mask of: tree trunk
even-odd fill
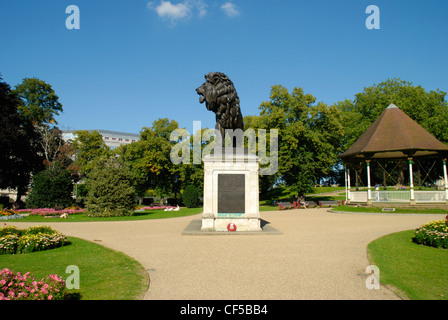
[[[23,203],[21,199],[24,194],[24,191],[22,187],[17,187],[17,193],[16,200],[14,204],[14,209],[21,209],[23,205]]]

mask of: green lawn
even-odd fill
[[[419,207],[395,207],[395,211],[391,212],[383,212],[382,207],[366,206],[357,207],[344,205],[333,209],[333,210],[338,211],[356,212],[379,213],[407,213],[430,214],[448,214],[448,210],[440,208],[426,208],[421,206]],[[392,204],[387,207],[392,208],[395,206]]]
[[[71,293],[80,294],[82,300],[123,300],[140,299],[148,288],[149,278],[143,267],[135,260],[120,252],[115,251],[94,243],[73,237],[66,237],[72,244],[54,249],[23,254],[10,255],[6,254],[0,255],[0,269],[7,268],[23,274],[29,271],[38,280],[50,274],[57,274],[65,280],[72,273],[64,273],[68,265],[78,265],[80,276],[80,290],[71,289],[67,291]]]
[[[23,219],[12,220],[10,221],[17,222],[83,222],[106,221],[129,221],[136,220],[159,219],[171,218],[194,215],[202,212],[202,207],[198,208],[183,208],[179,211],[167,211],[161,210],[135,211],[133,216],[111,217],[89,217],[82,214],[76,214],[70,215],[66,218],[45,218],[41,216],[28,216]]]
[[[380,271],[380,282],[397,288],[399,293],[404,294],[410,299],[415,300],[448,300],[448,274],[447,270],[448,262],[448,250],[420,245],[412,242],[414,230],[409,230],[388,235],[380,238],[372,242],[368,245],[368,253],[371,264],[378,266]]]

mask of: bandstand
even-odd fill
[[[448,184],[446,163],[448,154],[448,146],[438,140],[392,103],[348,150],[340,155],[346,169],[347,203],[364,203],[371,204],[375,202],[384,203],[407,203],[411,204],[422,203],[448,203]],[[371,161],[383,162],[388,161],[402,161],[403,159],[407,160],[409,168],[409,187],[404,190],[372,190],[371,181]],[[434,190],[428,191],[414,190],[413,167],[414,161],[421,159],[442,159],[444,190]],[[350,168],[358,167],[365,164],[367,175],[367,191],[352,191],[350,181]]]

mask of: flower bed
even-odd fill
[[[413,237],[414,242],[425,245],[440,248],[448,249],[448,215],[446,220],[432,221],[428,223],[421,226],[415,230],[414,239]]]
[[[53,275],[51,274],[44,278],[38,281],[28,272],[22,275],[20,272],[15,272],[6,268],[0,271],[0,300],[63,300],[68,299],[69,296],[66,291],[65,281],[61,279],[58,275]]]
[[[57,210],[50,208],[27,209],[25,209],[15,210],[19,213],[28,213],[29,215],[48,216],[56,216],[60,215],[65,214],[65,213],[69,215],[73,214],[82,213],[86,210],[79,208],[73,207],[71,208],[66,208],[61,210]]]
[[[13,210],[5,209],[0,209],[0,216],[9,216],[14,214],[18,214],[18,212]]]
[[[68,243],[66,237],[59,232],[47,226],[33,226],[23,230],[18,229],[14,226],[6,226],[0,228],[0,254],[7,254],[26,253],[51,249],[62,246]]]
[[[26,216],[19,214],[19,212],[15,210],[5,209],[0,209],[0,220],[7,220],[18,219],[22,219]]]
[[[14,210],[4,209],[0,209],[0,220],[6,220],[19,219],[23,219],[25,216],[18,213],[18,211]]]

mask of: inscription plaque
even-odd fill
[[[218,215],[245,214],[245,174],[218,174]]]

